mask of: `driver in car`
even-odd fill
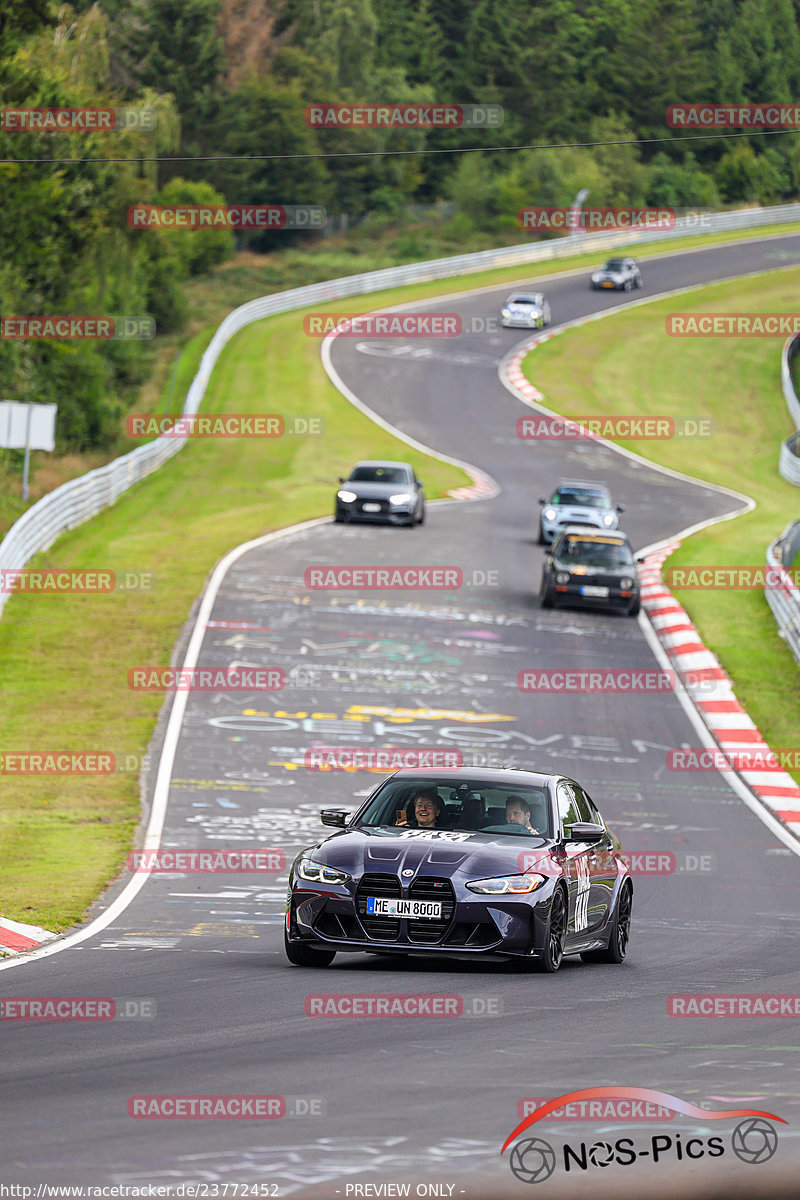
[[[511,793],[506,800],[506,823],[523,826],[536,835],[539,831],[532,826],[530,821],[531,807],[529,803],[520,796]]]
[[[423,789],[418,791],[414,799],[414,818],[417,826],[421,828],[439,828],[445,806],[435,789]],[[398,812],[396,825],[404,826],[408,825],[407,815],[408,805]]]

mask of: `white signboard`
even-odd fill
[[[0,403],[0,448],[13,449],[31,449],[53,451],[55,447],[55,425],[57,409],[57,404],[32,404],[4,401]]]

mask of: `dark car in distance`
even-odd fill
[[[347,478],[340,477],[340,487],[336,496],[334,517],[336,522],[359,521],[407,525],[422,524],[425,518],[425,500],[423,484],[416,476],[412,466],[404,462],[361,461],[356,464]]]
[[[640,610],[640,584],[638,570],[629,539],[622,531],[595,532],[579,526],[568,526],[559,534],[550,550],[545,553],[540,590],[540,601],[543,608],[551,608],[560,603],[620,610],[634,617]]]
[[[580,954],[584,961],[622,963],[628,946],[633,889],[629,865],[586,789],[567,776],[509,769],[458,769],[445,771],[401,769],[380,783],[353,815],[340,809],[322,810],[321,820],[338,831],[300,853],[290,870],[284,934],[286,954],[292,965],[328,967],[338,952],[515,960],[546,972],[558,970],[564,956]]]

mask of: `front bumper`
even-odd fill
[[[310,947],[348,953],[432,954],[459,957],[535,958],[541,954],[545,943],[547,918],[555,881],[550,881],[528,898],[512,897],[505,899],[452,893],[452,909],[442,922],[365,918],[359,904],[363,889],[315,892],[299,886],[292,891],[287,910],[287,938]]]
[[[364,512],[362,500],[348,503],[336,500],[336,516],[342,519],[355,522],[386,524],[407,524],[414,519],[416,506],[413,502],[403,506],[391,505],[386,502],[369,501],[365,503],[380,503],[379,512]]]
[[[558,602],[581,607],[613,609],[627,611],[636,600],[639,594],[638,589],[624,590],[607,583],[598,584],[589,583],[585,580],[564,585],[554,584],[555,596]],[[608,593],[607,597],[582,594],[581,588],[586,586],[595,586],[608,587]]]
[[[534,317],[525,317],[516,315],[509,317],[501,317],[501,325],[506,328],[523,328],[532,329],[543,328],[545,323],[544,317],[541,315]]]

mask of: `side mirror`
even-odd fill
[[[638,555],[635,560],[637,564],[642,564],[646,562],[646,557],[642,555]]]
[[[345,482],[345,478],[339,475],[338,480],[340,484]]]
[[[540,497],[538,501],[539,504],[542,505],[546,503],[547,503],[546,499],[542,497]]]
[[[345,827],[351,814],[351,810],[320,810],[320,819],[322,824],[328,826],[341,827]]]
[[[623,505],[617,505],[616,507],[616,511],[621,514],[625,511],[625,506]]]
[[[577,822],[565,829],[565,839],[570,841],[591,843],[599,841],[604,837],[606,832],[603,826],[592,822]]]
[[[419,488],[423,488],[424,486],[423,481],[419,479],[416,479],[416,484]]]

